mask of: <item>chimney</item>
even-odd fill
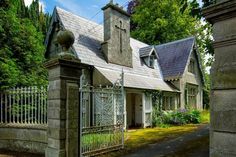
[[[106,6],[101,9],[104,11],[104,41],[102,44],[102,48],[103,52],[105,55],[108,63],[112,63],[121,65],[129,67],[132,67],[132,51],[130,45],[130,15],[121,7],[117,4],[113,4],[112,0]]]

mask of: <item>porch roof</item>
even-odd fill
[[[124,70],[124,87],[131,88],[145,89],[158,90],[164,91],[179,92],[178,90],[170,86],[161,79],[160,78],[156,78],[145,76],[140,75],[126,72],[126,70]],[[95,66],[96,69],[105,77],[112,83],[114,83],[119,79],[121,74],[121,70],[119,71],[117,70],[104,68]]]

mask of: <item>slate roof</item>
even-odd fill
[[[194,37],[189,37],[191,38],[188,38],[172,42],[160,45],[156,45],[155,47],[159,57],[159,63],[161,67],[163,76],[165,80],[174,79],[179,79],[183,74],[187,65],[188,59],[190,56],[194,45],[195,39]]]
[[[152,77],[142,76],[137,74],[129,73],[124,73],[124,86],[126,87],[142,89],[160,90],[165,91],[170,91],[170,88],[171,86],[162,80],[157,78]],[[121,73],[120,71],[105,68],[97,67],[95,68],[101,73],[111,82],[115,82],[119,77]],[[172,90],[178,92],[178,90],[176,90],[173,86]]]
[[[154,49],[155,52],[155,47],[153,46],[148,46],[146,47],[140,48],[139,51],[140,57],[145,57],[150,56]]]
[[[101,72],[107,79],[113,83],[114,79],[118,79],[120,75],[116,75],[121,73],[121,69],[123,69],[125,77],[124,81],[125,87],[137,88],[146,89],[159,89],[167,91],[178,91],[167,84],[163,79],[160,68],[155,69],[147,67],[140,58],[139,53],[139,48],[150,46],[132,38],[130,40],[130,45],[132,49],[133,64],[133,68],[118,65],[109,63],[107,63],[103,54],[101,51],[101,44],[103,41],[103,26],[66,11],[57,7],[54,11],[53,16],[53,20],[59,20],[64,28],[69,30],[73,32],[76,40],[73,45],[73,49],[76,56],[80,59],[82,63],[87,64],[93,66]],[[47,36],[46,43],[47,44],[50,37],[50,31]],[[152,84],[149,82],[154,82],[158,82]]]

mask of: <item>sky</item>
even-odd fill
[[[107,4],[110,0],[40,0],[40,5],[44,6],[43,7],[43,11],[52,14],[54,7],[57,6],[73,13],[81,16],[99,23],[101,22],[103,18],[103,14],[101,10],[101,8]],[[121,5],[122,6],[127,4],[129,0],[114,0],[114,3],[117,3]],[[28,6],[29,5],[32,3],[32,0],[24,0],[26,5]]]
[[[43,11],[52,14],[54,7],[57,6],[73,13],[81,16],[94,21],[98,23],[101,23],[103,19],[103,14],[101,10],[101,8],[107,4],[110,0],[38,0],[40,1],[40,5],[42,5],[43,9]],[[113,3],[117,3],[121,6],[125,6],[126,8],[129,0],[112,0],[115,2]],[[27,6],[31,4],[33,0],[24,0]],[[202,0],[197,0],[200,1]]]

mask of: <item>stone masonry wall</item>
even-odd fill
[[[0,131],[0,149],[5,150],[23,152],[36,153],[40,154],[44,154],[47,146],[47,131],[46,127],[42,127],[34,128],[27,127],[1,126]]]

